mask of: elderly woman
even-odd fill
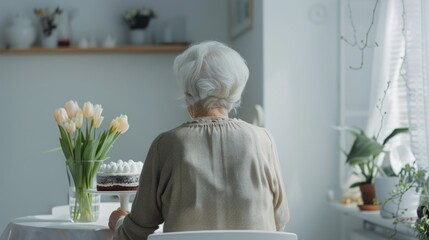
[[[289,218],[288,208],[275,144],[271,135],[264,129],[247,123],[241,120],[227,117],[230,111],[239,106],[242,93],[249,76],[249,71],[244,60],[237,52],[221,43],[210,41],[192,46],[174,60],[174,70],[181,84],[191,120],[171,130],[161,134],[153,141],[146,159],[140,180],[140,186],[129,214],[120,209],[112,213],[109,222],[109,227],[115,231],[114,239],[145,239],[158,228],[159,224],[164,223],[163,228],[164,232],[194,230],[245,229],[281,231]]]

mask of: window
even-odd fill
[[[403,57],[405,50],[405,42],[402,31],[403,25],[402,16],[403,10],[401,0],[393,0],[391,1],[379,1],[374,20],[374,25],[369,33],[368,42],[369,47],[365,49],[362,69],[351,69],[360,63],[361,57],[361,52],[341,42],[340,81],[340,125],[353,125],[365,130],[368,136],[378,136],[379,143],[397,127],[408,127],[407,85],[401,74],[406,69],[403,65]],[[371,24],[371,17],[376,1],[347,0],[341,2],[341,35],[351,40],[356,35],[358,41],[365,38],[368,28]],[[342,155],[340,163],[340,181],[344,190],[347,191],[348,186],[353,169],[347,169]],[[393,149],[400,145],[410,145],[410,139],[408,135],[404,134],[396,137],[389,144],[386,149]],[[340,145],[347,150],[351,144],[352,137],[346,132],[340,132]],[[388,88],[387,94],[383,93]]]

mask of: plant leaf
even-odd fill
[[[368,158],[357,157],[356,158],[348,159],[348,162],[347,163],[352,166],[359,165],[364,165],[367,159]]]
[[[61,145],[60,147],[56,147],[52,149],[46,151],[43,153],[49,153],[58,151],[62,150]]]
[[[358,187],[359,186],[368,183],[365,181],[360,181],[362,182],[357,182],[352,184],[350,187],[351,188]]]
[[[361,134],[357,136],[354,142],[350,151],[347,155],[346,163],[356,161],[356,159],[365,160],[370,160],[372,156],[373,157],[377,156],[379,154],[383,151],[383,146],[380,144],[374,139],[368,137],[362,132]]]
[[[87,143],[83,152],[83,159],[86,160],[95,160],[92,155],[91,153],[93,148],[93,144],[92,140],[88,140],[90,141],[87,141]]]
[[[357,127],[351,126],[353,127],[347,126],[337,126],[333,128],[340,131],[347,131],[349,132],[356,137],[362,134],[363,134],[363,130]]]
[[[75,143],[75,160],[80,161],[82,156],[82,144],[83,146],[82,138],[82,134],[80,130],[79,131],[77,134],[77,137]]]
[[[383,142],[383,146],[391,139],[398,134],[403,133],[405,133],[409,131],[409,129],[407,128],[397,128],[393,130],[386,138]]]

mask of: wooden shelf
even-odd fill
[[[179,52],[183,51],[190,45],[184,44],[166,44],[164,45],[149,45],[131,46],[125,45],[112,48],[105,48],[101,47],[93,48],[64,47],[52,48],[47,48],[37,47],[26,49],[1,49],[0,54],[5,55],[20,55],[43,54],[71,54],[94,53],[98,54],[107,53],[158,53]]]

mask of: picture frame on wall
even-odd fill
[[[253,22],[253,0],[229,0],[229,30],[231,38],[235,38],[240,35],[252,28]]]

